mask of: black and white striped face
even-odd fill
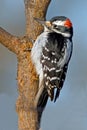
[[[50,20],[50,21],[52,25],[51,27],[53,31],[62,35],[65,37],[72,37],[73,33],[72,29],[72,25],[71,21],[67,18],[63,16],[58,16],[60,17],[55,17]]]
[[[73,34],[73,30],[71,21],[66,17],[64,16],[56,16],[58,17],[54,17],[49,21],[43,21],[36,18],[35,17],[36,21],[37,21],[43,25],[45,29],[45,31],[51,32],[55,32],[64,36],[65,37],[71,38],[70,37],[72,38]]]

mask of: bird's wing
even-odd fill
[[[65,76],[67,69],[67,64],[66,66],[64,62],[64,64],[61,68],[60,63],[63,59],[64,61],[63,57],[64,58],[66,46],[65,45],[63,49],[61,46],[59,46],[57,41],[55,41],[55,45],[53,41],[52,40],[50,44],[49,41],[48,41],[43,48],[42,54],[41,57],[41,61],[44,77],[43,76],[44,80],[44,84],[48,92],[48,94],[50,97],[52,101],[54,98],[55,102],[59,94],[59,92],[63,85],[64,79],[65,81]],[[55,97],[54,94],[54,89],[57,88],[57,91]]]

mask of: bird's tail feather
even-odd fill
[[[39,90],[36,96],[35,103],[35,107],[37,108],[44,109],[46,105],[48,98],[48,94],[46,88],[42,85],[39,89]]]
[[[44,109],[47,103],[48,98],[48,94],[46,88],[44,88],[42,93],[39,98],[38,102],[37,107],[40,108]]]

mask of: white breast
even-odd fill
[[[41,53],[42,55],[42,50],[45,45],[47,41],[47,32],[43,32],[42,34],[38,36],[33,46],[31,53],[32,62],[33,62],[36,68],[37,74],[40,74],[42,71],[42,64],[40,63]]]

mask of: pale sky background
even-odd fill
[[[49,7],[47,15],[47,19],[49,19],[54,16],[61,15],[66,16],[70,18],[73,24],[74,30],[73,45],[74,43],[73,55],[69,65],[69,67],[66,80],[64,86],[62,90],[59,98],[55,104],[49,101],[45,110],[43,114],[41,126],[42,126],[42,130],[87,130],[87,0],[52,0],[52,1]],[[17,130],[18,125],[17,122],[17,115],[15,111],[15,104],[17,97],[17,83],[16,79],[17,61],[16,56],[11,52],[1,45],[0,46],[0,130]],[[0,0],[0,26],[4,28],[11,33],[19,36],[24,34],[25,32],[25,24],[24,7],[23,0]]]

